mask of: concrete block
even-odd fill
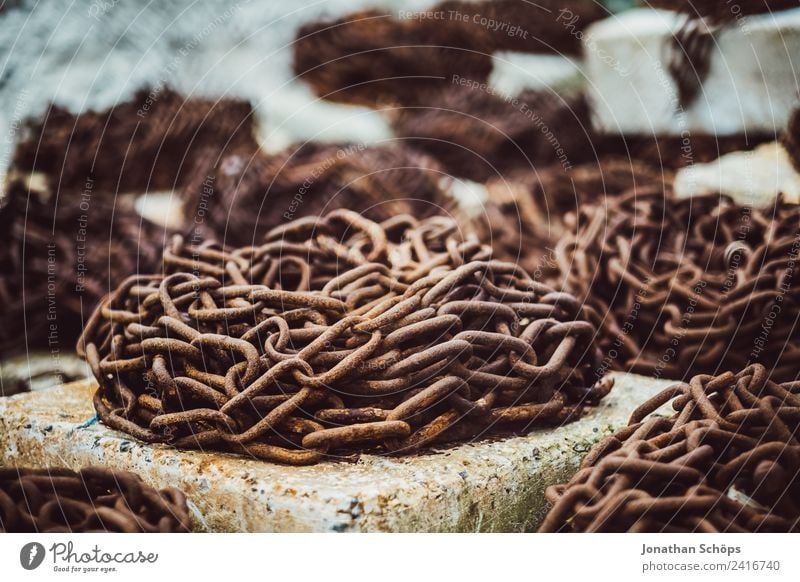
[[[500,95],[515,96],[525,90],[538,90],[551,91],[561,95],[576,95],[583,89],[584,78],[580,62],[567,56],[534,54],[508,51],[495,53],[493,57],[493,67],[488,84]]]
[[[800,8],[763,15],[739,18],[716,36],[716,45],[712,52],[709,74],[697,99],[685,110],[679,106],[675,83],[668,71],[670,37],[680,26],[682,17],[672,12],[647,9],[634,9],[596,23],[588,28],[583,40],[589,97],[593,107],[593,122],[599,131],[636,135],[678,135],[697,134],[728,135],[748,132],[777,134],[785,127],[793,106],[797,103],[797,59],[800,54]]]
[[[751,151],[730,153],[709,164],[695,164],[682,169],[676,174],[674,189],[677,198],[687,198],[712,194],[723,194],[728,196],[739,205],[758,208],[766,208],[773,204],[778,195],[782,193],[784,201],[795,204],[800,203],[800,175],[794,167],[789,154],[779,142],[774,142],[762,145]]]
[[[216,531],[339,532],[457,532],[490,531],[514,532],[535,530],[548,509],[543,494],[546,486],[566,481],[574,472],[581,458],[596,441],[623,425],[636,405],[672,382],[618,373],[615,387],[602,404],[577,422],[555,430],[541,430],[524,437],[486,440],[438,449],[419,456],[397,458],[363,455],[357,463],[327,462],[308,467],[288,467],[226,454],[176,450],[165,446],[147,446],[98,423],[87,423],[95,415],[91,403],[94,383],[82,382],[0,399],[0,465],[79,467],[91,463],[134,471],[159,488],[171,485],[185,490],[196,513],[196,529]]]
[[[176,230],[180,230],[183,224],[182,207],[178,192],[170,191],[163,191],[159,192],[147,192],[143,194],[133,194],[135,197],[135,208],[139,215],[152,222]]]
[[[366,144],[376,144],[392,140],[392,132],[388,121],[382,113],[367,107],[329,102],[313,94],[310,88],[298,82],[290,83],[264,98],[254,100],[257,129],[257,138],[261,147],[267,152],[274,153],[294,143],[311,141],[331,143],[348,142]]]

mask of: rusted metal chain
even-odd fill
[[[727,372],[717,376],[701,375],[669,388],[641,405],[632,415],[629,426],[598,443],[586,456],[579,472],[566,484],[549,487],[545,496],[553,506],[541,527],[541,531],[612,532],[800,532],[800,383],[794,382],[778,384],[769,379],[766,368],[754,364],[735,374]],[[668,418],[654,413],[669,402],[676,413]]]
[[[256,148],[251,105],[241,100],[188,99],[167,87],[139,91],[129,100],[103,111],[87,111],[78,115],[53,105],[42,118],[29,120],[15,151],[12,167],[0,198],[0,352],[48,349],[53,356],[72,347],[95,304],[129,274],[156,270],[166,236],[164,229],[142,218],[134,208],[132,197],[120,193],[135,194],[175,188],[194,176],[196,158],[209,155],[212,148],[218,157],[225,148]]]
[[[474,238],[460,236],[456,222],[443,216],[422,220],[400,215],[379,224],[342,208],[317,219],[300,219],[270,230],[262,245],[232,249],[209,243],[194,245],[177,236],[164,252],[164,274],[132,276],[109,296],[93,315],[78,346],[100,383],[94,402],[101,421],[145,441],[236,452],[283,463],[308,465],[324,458],[367,451],[407,454],[443,441],[522,431],[575,419],[585,404],[599,401],[612,385],[593,376],[601,355],[593,343],[595,328],[583,319],[581,306],[573,297],[536,282],[518,266],[492,259],[490,251]]]
[[[212,147],[217,153],[247,147],[254,150],[258,148],[254,131],[255,119],[251,105],[244,100],[188,98],[168,87],[156,87],[139,91],[128,100],[103,111],[87,111],[78,115],[53,105],[42,118],[30,123],[14,155],[14,166],[26,173],[34,172],[46,175],[51,183],[61,194],[84,191],[89,180],[96,198],[103,194],[109,197],[116,193],[165,191],[175,189],[194,176],[193,161]]]
[[[487,183],[488,199],[479,214],[466,218],[482,240],[491,241],[496,257],[518,263],[538,280],[556,286],[561,285],[553,250],[564,234],[564,216],[584,206],[603,202],[633,189],[660,185],[664,188],[670,188],[674,178],[674,172],[652,164],[616,155],[604,155],[596,160],[566,170],[560,163],[531,171],[518,171],[506,177],[492,179]]]
[[[186,532],[192,528],[185,495],[174,487],[158,491],[147,485],[136,474],[91,465],[76,472],[67,469],[55,468],[39,469],[0,467],[0,532],[23,533],[72,533],[95,532],[155,533]]]
[[[608,10],[600,3],[577,0],[539,0],[535,3],[517,0],[495,0],[491,2],[474,2],[467,0],[445,0],[428,10],[439,15],[446,26],[455,21],[469,24],[475,37],[485,37],[492,51],[513,51],[529,53],[547,53],[581,55],[581,39],[586,29],[593,23],[609,16]]]
[[[469,78],[457,82],[458,76],[453,76],[450,86],[431,94],[419,106],[394,110],[389,115],[396,135],[414,147],[435,157],[453,175],[479,181],[506,175],[515,170],[532,172],[541,167],[556,162],[564,168],[592,159],[596,154],[587,101],[581,96],[561,97],[547,90],[528,89],[512,96],[497,92]]]
[[[373,106],[426,104],[430,93],[450,86],[453,75],[471,79],[479,83],[486,82],[492,69],[492,53],[499,51],[519,51],[535,53],[580,54],[580,35],[591,23],[607,16],[607,11],[598,3],[575,0],[540,0],[534,3],[517,0],[497,0],[490,2],[447,0],[422,11],[401,10],[395,13],[378,10],[361,10],[336,20],[322,20],[309,23],[300,28],[293,43],[293,66],[295,75],[308,83],[321,98]]]
[[[591,136],[600,155],[595,159],[568,168],[559,163],[527,170],[518,169],[503,176],[490,179],[487,183],[488,197],[480,213],[461,218],[478,233],[482,240],[490,240],[497,258],[517,262],[539,280],[554,286],[562,285],[553,250],[562,238],[575,236],[574,220],[568,227],[564,221],[567,214],[579,212],[584,206],[603,205],[613,207],[617,196],[637,191],[648,194],[659,189],[670,197],[676,169],[688,163],[708,163],[731,151],[748,150],[765,140],[762,135],[757,138],[693,136],[691,142],[691,156],[687,158],[679,140],[667,138],[625,138],[624,143],[617,138]],[[571,149],[569,158],[580,160],[581,156]],[[787,147],[793,134],[790,130],[786,132]]]
[[[474,35],[474,27],[459,20],[444,22],[431,19],[406,19],[378,10],[362,10],[336,20],[322,20],[306,24],[299,29],[294,42],[293,67],[295,76],[307,82],[320,98],[373,106],[392,104],[410,105],[424,101],[428,92],[449,86],[453,73],[486,82],[492,69],[491,47],[485,35]]]
[[[741,369],[752,363],[762,363],[771,369],[776,382],[796,379],[799,331],[796,298],[800,290],[797,261],[800,250],[800,207],[779,201],[767,210],[742,207],[713,195],[679,200],[660,187],[634,189],[606,203],[585,205],[565,218],[564,236],[555,247],[555,257],[566,288],[575,291],[594,311],[593,322],[603,329],[604,369],[620,369],[679,380],[698,373],[713,373],[727,369]]]
[[[361,144],[328,144],[306,143],[291,146],[276,154],[267,154],[257,148],[243,147],[220,154],[218,147],[210,147],[206,155],[199,155],[192,169],[193,176],[180,191],[186,224],[205,236],[232,246],[253,245],[277,224],[305,216],[317,216],[339,208],[356,210],[377,221],[401,214],[411,214],[418,218],[448,213],[455,204],[448,193],[450,181],[444,169],[432,158],[403,145],[396,144],[386,147],[365,146]]]
[[[785,148],[788,153],[796,171],[800,172],[800,105],[794,109],[787,126],[782,136],[781,140]]]
[[[70,194],[58,196],[47,184],[35,184],[16,177],[9,181],[7,197],[0,208],[0,353],[23,352],[33,349],[47,349],[54,358],[62,351],[71,350],[89,314],[104,296],[126,277],[139,271],[150,272],[158,266],[165,236],[164,229],[139,216],[129,199],[114,199],[90,192],[83,196]]]

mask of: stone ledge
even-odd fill
[[[615,388],[602,404],[576,423],[554,430],[542,430],[523,437],[481,441],[443,449],[419,456],[398,458],[363,455],[357,463],[328,462],[308,467],[288,467],[226,454],[179,451],[163,446],[145,445],[98,423],[86,424],[95,415],[91,403],[94,383],[80,382],[0,399],[0,464],[38,467],[61,466],[75,469],[90,463],[134,471],[155,487],[176,486],[185,491],[196,509],[198,531],[303,532],[317,531],[414,532],[529,531],[535,529],[548,509],[543,495],[545,487],[568,479],[591,444],[623,424],[637,404],[673,382],[617,373]]]

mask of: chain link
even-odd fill
[[[627,427],[598,443],[585,458],[579,471],[568,483],[547,488],[546,497],[553,505],[540,531],[617,532],[800,532],[800,382],[778,384],[768,379],[766,368],[755,364],[736,374],[727,372],[718,376],[700,375],[667,389],[636,408]],[[677,413],[667,419],[656,412],[669,402]]]
[[[575,298],[536,282],[517,266],[492,259],[489,248],[459,236],[456,222],[439,216],[421,221],[401,215],[379,224],[342,208],[319,219],[301,219],[271,230],[261,246],[230,249],[209,242],[195,246],[176,236],[164,251],[164,274],[129,277],[93,314],[77,347],[100,383],[94,402],[101,421],[147,442],[164,442],[179,447],[220,449],[289,464],[315,464],[327,454],[341,456],[365,451],[410,453],[441,441],[476,438],[480,435],[525,431],[535,426],[553,425],[577,418],[583,405],[598,401],[612,387],[609,380],[597,382],[593,372],[601,354],[593,345],[594,327],[583,319],[581,305]]]
[[[660,188],[640,189],[618,196],[613,205],[587,205],[567,217],[568,228],[554,251],[566,288],[575,290],[592,309],[590,319],[603,329],[603,345],[610,368],[675,379],[727,369],[740,370],[752,363],[761,363],[770,368],[775,381],[794,380],[799,353],[795,303],[800,287],[797,265],[800,248],[800,207],[778,201],[773,208],[759,209],[740,207],[715,195],[679,200],[664,194]]]
[[[164,533],[189,531],[191,524],[185,496],[177,489],[169,488],[158,491],[147,485],[135,474],[91,465],[77,472],[59,468],[36,469],[0,467],[0,532],[73,533],[91,532]]]

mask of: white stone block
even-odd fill
[[[552,91],[561,95],[579,93],[583,86],[583,74],[580,61],[566,56],[510,52],[497,52],[493,56],[493,67],[488,84],[498,93],[502,95],[515,96],[525,90],[537,90]]]
[[[13,395],[20,391],[49,389],[59,383],[91,377],[91,371],[85,362],[72,353],[57,351],[49,352],[40,350],[4,356],[0,362],[0,397]]]
[[[614,16],[589,26],[583,40],[589,97],[592,104],[593,122],[598,130],[614,134],[645,135],[683,135],[692,134],[731,135],[745,132],[777,134],[785,127],[792,109],[798,102],[798,72],[800,65],[800,8],[775,13],[741,18],[719,32],[711,56],[710,71],[696,100],[684,110],[679,105],[675,83],[668,70],[670,36],[679,29],[682,17],[672,12],[637,8]]]
[[[169,191],[161,191],[159,192],[148,192],[136,196],[135,203],[135,208],[138,214],[144,218],[156,224],[177,230],[181,229],[183,223],[182,206],[181,201],[177,192]]]
[[[675,195],[679,198],[687,198],[712,194],[722,194],[728,196],[739,205],[758,208],[764,208],[772,205],[778,195],[782,193],[784,202],[796,204],[800,203],[800,175],[794,167],[788,153],[780,143],[773,142],[760,146],[752,151],[734,152],[723,156],[713,162],[706,164],[697,164],[681,169],[676,175],[674,186]]]
[[[308,86],[294,82],[255,102],[255,114],[257,122],[257,138],[262,148],[269,153],[274,153],[296,142],[302,143],[311,141],[329,143],[348,142],[368,145],[391,141],[394,137],[388,121],[381,112],[362,106],[336,103],[325,100],[313,94]]]

